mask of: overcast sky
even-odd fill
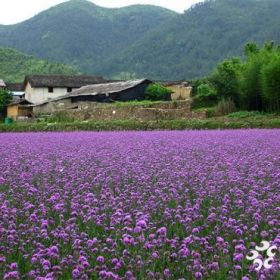
[[[20,22],[29,18],[40,12],[58,4],[67,1],[65,0],[0,0],[0,24],[12,24]],[[107,7],[121,7],[134,4],[147,4],[156,5],[168,8],[174,10],[178,12],[182,12],[188,8],[195,3],[203,1],[201,0],[89,0],[92,2],[100,6]]]

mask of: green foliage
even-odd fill
[[[261,93],[260,74],[262,63],[258,56],[252,56],[247,62],[244,69],[242,78],[240,81],[241,90],[240,95],[242,107],[245,109],[252,110],[261,110],[263,106],[262,101]]]
[[[0,114],[3,114],[5,108],[12,100],[12,94],[8,91],[4,89],[0,89]]]
[[[148,100],[155,101],[166,100],[170,100],[170,95],[171,97],[172,90],[169,89],[159,84],[155,83],[156,84],[150,84],[147,88],[145,94],[145,99]]]
[[[231,113],[227,115],[227,117],[234,118],[241,118],[256,117],[260,117],[261,115],[261,118],[264,114],[258,111],[240,111],[232,113]]]
[[[204,84],[200,84],[197,88],[197,92],[193,99],[193,102],[192,107],[195,108],[199,108],[213,106],[217,103],[218,99],[218,96],[216,90],[213,86],[208,83],[202,83]]]
[[[280,111],[279,101],[280,99],[280,80],[279,76],[280,72],[280,54],[279,47],[270,42],[265,44],[264,47],[256,52],[246,52],[247,56],[242,73],[242,77],[240,80],[240,97],[242,101],[242,107],[249,110],[270,111]]]
[[[244,68],[242,73],[242,77],[240,80],[240,96],[242,103],[244,109],[253,110],[263,110],[265,107],[265,103],[262,89],[261,80],[261,72],[263,67],[270,61],[272,52],[271,44],[266,44],[263,49],[260,49],[252,43],[247,45],[245,49],[246,59],[244,64]],[[250,51],[248,51],[248,45],[252,46]]]
[[[140,76],[147,76],[153,79],[192,79],[202,77],[209,74],[218,62],[225,58],[242,54],[244,42],[249,41],[252,37],[257,42],[261,44],[268,40],[280,41],[279,27],[280,23],[280,19],[278,13],[280,9],[280,4],[279,0],[218,0],[214,1],[205,1],[196,5],[181,15],[176,16],[168,22],[165,22],[157,28],[150,31],[143,37],[136,41],[128,48],[123,49],[119,56],[109,58],[110,64],[102,66],[103,71],[117,73],[124,69],[129,72],[136,73]]]
[[[224,99],[229,99],[233,100],[234,103],[238,105],[239,103],[239,81],[240,73],[242,65],[241,64],[241,60],[237,58],[234,58],[226,60],[219,64],[214,72],[210,77],[210,81],[216,89],[218,97],[219,100]]]
[[[200,84],[202,85],[198,86],[198,96],[206,96],[217,95],[217,93],[214,87],[209,84],[205,83],[206,84]]]
[[[139,101],[135,100],[135,101],[118,102],[114,102],[113,105],[117,107],[121,107],[138,106],[149,107],[155,104],[161,103],[159,101],[143,100]]]
[[[267,111],[271,111],[280,112],[280,47],[271,42],[269,43],[265,43],[264,47],[260,49],[255,43],[250,43],[245,46],[245,50],[246,60],[243,62],[235,58],[226,60],[219,64],[209,79],[210,83],[213,85],[217,92],[218,100],[225,99],[231,99],[237,107],[244,110]],[[207,105],[211,105],[210,101]]]
[[[148,130],[174,130],[197,129],[229,129],[252,128],[280,128],[280,119],[278,116],[262,115],[262,118],[254,118],[249,117],[240,119],[231,118],[225,119],[224,117],[220,118],[197,119],[177,120],[140,121],[125,120],[93,122],[95,121],[85,122],[51,123],[40,122],[42,123],[14,123],[8,126],[0,123],[0,130],[1,132],[45,131],[112,131],[137,130],[141,131]]]
[[[60,123],[73,122],[74,120],[74,119],[69,117],[69,116],[66,112],[62,111],[59,111],[52,114],[52,115],[46,118],[46,121],[52,123],[56,123],[56,122]]]
[[[109,75],[122,78],[136,74],[139,76],[138,71],[131,71],[124,67],[117,71],[111,67],[110,58],[119,59],[119,54],[124,50],[128,50],[135,42],[160,25],[176,16],[175,12],[159,7],[143,5],[136,5],[124,8],[112,9],[99,7],[89,1],[79,1],[76,0],[63,3],[19,24],[12,26],[0,26],[0,45],[14,48],[41,58],[70,64],[76,66],[84,73]],[[116,64],[125,64],[122,59]],[[109,71],[103,71],[104,66],[108,67]]]
[[[252,39],[261,44],[269,40],[280,41],[280,35],[279,31],[280,21],[279,13],[280,7],[280,0],[215,0],[197,4],[183,14],[177,14],[171,11],[157,7],[140,5],[118,9],[106,9],[97,6],[88,1],[68,1],[44,12],[31,19],[13,26],[0,26],[0,46],[12,47],[40,58],[54,61],[58,61],[76,66],[83,72],[119,77],[147,77],[151,79],[170,80],[191,79],[208,75],[219,61],[225,58],[242,54],[244,43]]]
[[[259,51],[259,49],[256,43],[252,42],[248,43],[247,43],[245,47],[245,55],[248,57],[252,55],[257,54]]]
[[[191,80],[190,82],[192,87],[191,96],[193,97],[197,95],[198,93],[198,87],[203,84],[207,83],[206,79],[205,81],[202,79],[194,79],[196,80]]]
[[[23,82],[25,75],[30,74],[77,74],[80,72],[73,67],[58,63],[53,62],[49,62],[37,59],[33,57],[22,53],[15,50],[11,49],[0,48],[0,77],[6,82]]]
[[[261,80],[263,95],[268,104],[268,110],[280,112],[280,53],[274,58],[272,58],[268,64],[264,65],[264,66],[261,71]]]

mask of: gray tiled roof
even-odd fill
[[[141,79],[137,80],[122,81],[91,85],[90,85],[82,87],[67,94],[47,101],[36,105],[41,105],[49,102],[62,100],[65,99],[78,96],[83,96],[108,94],[121,92],[125,90],[129,89],[146,82],[147,83],[151,83],[151,81],[147,79]]]
[[[24,84],[30,83],[32,87],[52,87],[75,88],[79,88],[86,85],[92,84],[105,83],[106,81],[100,76],[92,76],[62,75],[29,75],[27,76],[26,76]]]

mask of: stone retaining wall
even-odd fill
[[[117,120],[141,120],[145,121],[150,120],[157,120],[178,119],[201,118],[205,118],[206,114],[203,112],[197,113],[191,112],[191,101],[189,100],[187,101],[165,102],[142,106],[138,105],[116,106],[112,104],[97,104],[99,105],[88,103],[79,103],[78,109],[72,109],[60,111],[64,113],[69,118],[81,121],[86,120],[106,121]]]

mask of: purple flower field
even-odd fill
[[[256,271],[253,261],[245,259],[247,254],[264,240],[280,247],[280,130],[235,130],[230,131],[116,132],[30,133],[18,133],[0,134],[0,279],[204,279],[279,279],[279,249],[270,267]]]

